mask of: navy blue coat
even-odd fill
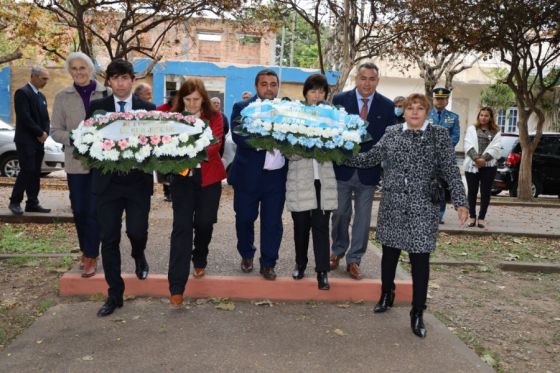
[[[234,188],[248,192],[255,192],[260,186],[260,180],[263,170],[266,154],[266,150],[257,150],[246,142],[246,137],[236,134],[234,129],[240,125],[241,115],[241,111],[251,103],[257,100],[258,97],[256,95],[245,101],[236,102],[233,106],[230,123],[232,138],[237,146],[236,153],[228,172],[228,181]],[[284,180],[287,174],[287,170],[288,162],[286,161],[285,166],[282,168]]]
[[[14,97],[14,106],[16,117],[16,124],[14,141],[19,144],[31,145],[42,148],[43,144],[38,139],[44,132],[49,133],[50,127],[50,123],[45,96],[40,91],[37,95],[30,85],[28,84],[16,90]]]
[[[367,130],[371,136],[372,140],[361,144],[361,152],[367,152],[375,144],[379,141],[384,134],[387,127],[395,124],[394,104],[391,100],[375,91],[368,115],[367,120],[369,124]],[[359,108],[357,100],[356,89],[349,90],[334,96],[332,103],[336,106],[340,106],[344,107],[347,113],[359,115]],[[365,185],[375,185],[379,182],[381,171],[380,165],[365,169],[358,169],[358,174],[360,182]],[[348,181],[352,176],[356,168],[335,164],[334,169],[337,180]]]

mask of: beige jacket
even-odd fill
[[[73,85],[58,92],[55,97],[51,121],[51,127],[50,134],[54,140],[64,145],[65,157],[65,171],[70,174],[85,174],[89,173],[89,169],[85,168],[80,161],[73,157],[73,152],[74,148],[70,143],[70,135],[71,131],[78,127],[79,123],[85,119],[86,114],[83,102],[79,94]],[[91,97],[90,102],[111,94],[109,89],[97,83],[96,88]]]
[[[289,161],[286,188],[286,206],[288,210],[298,212],[312,210],[318,208],[329,211],[336,210],[338,202],[337,185],[332,162],[319,163],[318,171],[321,184],[320,197],[320,206],[317,206],[317,201],[314,181],[313,160],[309,158],[304,158],[293,155],[288,157]]]

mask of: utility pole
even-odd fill
[[[295,39],[296,21],[296,14],[294,11],[292,14],[291,34],[290,48],[289,65],[289,67],[293,66],[294,50]]]

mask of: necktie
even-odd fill
[[[119,112],[125,112],[125,108],[126,102],[124,101],[119,101],[117,102],[120,108],[119,107]]]
[[[370,101],[366,98],[362,98],[363,103],[362,107],[360,111],[360,115],[361,119],[366,120],[368,115],[368,101]]]
[[[440,111],[438,111],[438,125],[441,121],[442,112]]]

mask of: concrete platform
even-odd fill
[[[270,306],[259,306],[254,303],[236,301],[234,311],[222,311],[210,302],[192,303],[181,309],[173,309],[158,299],[143,298],[125,302],[125,306],[106,318],[94,317],[100,302],[83,302],[58,305],[50,309],[0,354],[0,372],[7,372],[206,372],[219,373],[272,372],[276,373],[383,372],[447,373],[452,372],[490,372],[494,371],[432,315],[424,314],[428,333],[426,340],[412,335],[407,307],[396,307],[384,314],[372,314],[371,304],[274,303]]]
[[[191,276],[188,281],[185,294],[189,297],[204,298],[261,299],[265,299],[289,301],[304,301],[308,300],[323,301],[356,301],[360,300],[374,302],[379,299],[381,282],[375,279],[366,279],[358,281],[344,278],[330,278],[331,289],[327,291],[318,290],[316,279],[306,278],[297,281],[286,277],[278,278],[274,281],[268,281],[256,276],[206,276],[200,279],[195,279]],[[107,285],[103,275],[98,274],[91,278],[84,279],[77,273],[67,273],[61,278],[59,290],[60,295],[67,296],[102,294],[107,294]],[[142,296],[169,297],[167,275],[149,275],[148,279],[142,281],[137,279],[135,275],[127,274],[122,276],[125,281],[125,295]],[[396,280],[396,303],[410,304],[412,297],[412,284],[410,280]]]

